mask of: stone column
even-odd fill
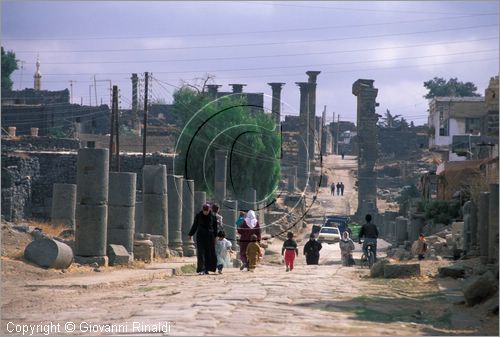
[[[425,224],[424,221],[424,215],[419,213],[413,213],[412,215],[411,213],[411,218],[409,219],[408,240],[414,242],[412,241],[418,240],[420,233],[422,233],[423,228]]]
[[[488,250],[488,259],[489,263],[498,263],[499,245],[499,184],[490,184],[489,190],[490,194],[489,201],[489,226],[488,235],[489,239]]]
[[[297,177],[296,172],[291,172],[288,176],[288,192],[292,192],[291,193],[295,192],[295,191],[297,187]]]
[[[194,196],[194,213],[195,215],[201,211],[202,210],[202,206],[206,203],[206,192],[202,191],[195,191]]]
[[[463,206],[462,210],[463,214],[464,226],[463,238],[464,246],[464,250],[466,253],[468,255],[472,247],[472,232],[470,224],[471,211],[472,205],[472,201],[467,201]]]
[[[243,87],[247,85],[245,84],[229,84],[232,88],[232,92],[236,94],[237,93],[242,93],[243,91]]]
[[[183,189],[182,176],[174,175],[167,175],[168,202],[168,234],[169,238],[168,243],[170,249],[176,251],[181,257],[183,253],[182,234],[181,236],[182,228],[182,211],[183,207],[182,203],[183,197]]]
[[[306,187],[307,181],[309,174],[309,160],[310,156],[309,151],[309,145],[311,129],[315,128],[313,123],[310,126],[309,112],[308,114],[309,106],[309,89],[312,85],[307,82],[296,82],[300,89],[300,134],[297,140],[298,144],[298,177],[299,189],[304,190]]]
[[[52,202],[51,221],[52,225],[56,225],[63,224],[72,228],[75,229],[75,220],[77,184],[65,184],[57,183],[53,185]]]
[[[478,213],[478,241],[479,245],[480,259],[482,264],[486,264],[488,261],[489,243],[488,239],[489,233],[489,222],[490,192],[481,192],[479,196]]]
[[[282,86],[286,84],[284,83],[277,82],[274,82],[270,83],[266,83],[271,86],[272,90],[272,115],[275,120],[277,127],[278,128],[280,124],[281,114],[281,94]],[[276,130],[279,131],[279,129]]]
[[[220,85],[213,84],[209,84],[207,85],[208,95],[215,99],[216,97],[217,99],[218,88],[222,86]]]
[[[215,172],[214,176],[215,198],[216,202],[220,204],[226,197],[227,168],[227,151],[219,150],[215,150]]]
[[[135,229],[135,216],[136,194],[136,181],[137,177],[136,173],[116,172],[109,173],[109,198],[108,217],[107,244],[115,244],[124,246],[127,250],[129,254],[133,254],[133,250]]]
[[[108,261],[106,254],[107,230],[108,205],[109,167],[109,157],[107,149],[85,149],[78,149],[77,168],[77,185],[75,238],[74,249],[76,262],[84,264],[90,264],[95,262],[99,265],[107,265]]]
[[[182,232],[183,252],[184,256],[194,256],[196,252],[193,240],[188,238],[188,234],[194,221],[195,210],[194,207],[194,180],[187,179],[183,179],[182,220]]]
[[[164,236],[168,243],[168,212],[166,166],[164,165],[145,165],[143,168],[143,189],[142,193],[143,201],[143,212],[142,231],[151,234]]]
[[[396,241],[398,245],[400,245],[404,243],[407,239],[408,238],[407,233],[407,223],[408,219],[404,217],[401,216],[396,218]]]
[[[352,91],[353,95],[357,96],[357,133],[359,149],[358,160],[358,208],[356,214],[361,216],[367,213],[366,206],[368,202],[372,203],[375,210],[377,209],[376,204],[376,175],[374,168],[378,156],[377,149],[377,126],[378,116],[375,111],[375,107],[378,105],[375,100],[379,91],[373,85],[374,80],[359,79],[353,84]]]
[[[307,71],[309,87],[308,90],[308,107],[309,129],[309,144],[308,150],[309,156],[309,160],[313,161],[315,160],[316,148],[315,144],[316,134],[316,96],[317,76],[322,72],[318,71]]]
[[[221,214],[225,220],[224,225],[224,230],[226,234],[226,238],[231,242],[233,246],[233,250],[238,251],[239,247],[236,238],[236,232],[237,234],[236,225],[236,221],[239,215],[238,204],[237,200],[224,200],[221,207]]]

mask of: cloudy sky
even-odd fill
[[[153,72],[153,79],[151,92],[153,100],[171,102],[173,90],[184,81],[194,83],[208,74],[216,76],[213,83],[222,84],[222,91],[230,91],[229,83],[246,83],[245,91],[272,94],[267,82],[285,82],[282,95],[285,114],[298,114],[299,90],[295,82],[307,81],[306,70],[319,70],[317,97],[317,113],[318,117],[326,104],[328,122],[332,120],[332,111],[343,120],[356,121],[356,100],[351,91],[353,82],[360,78],[374,79],[379,92],[377,100],[380,104],[377,112],[382,114],[388,109],[394,114],[401,114],[418,125],[426,122],[427,101],[422,97],[426,92],[423,82],[436,76],[474,82],[483,94],[491,76],[498,75],[499,17],[498,1],[417,1],[367,2],[329,1],[313,2],[257,1],[151,2],[143,1],[83,2],[5,1],[1,3],[2,47],[15,52],[24,67],[12,74],[15,89],[32,87],[37,54],[41,62],[42,88],[50,90],[69,89],[73,80],[73,102],[89,104],[89,89],[92,94],[91,103],[95,105],[94,76],[97,80],[97,102],[109,103],[109,82],[120,87],[122,108],[129,108],[131,101],[131,73]],[[266,97],[265,105],[270,108],[270,100]]]

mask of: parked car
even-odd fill
[[[344,215],[328,215],[326,216],[325,217],[325,221],[323,226],[330,227],[334,227],[331,225],[326,226],[328,225],[326,224],[336,224],[336,226],[339,229],[340,233],[343,233],[345,229],[346,224],[350,223],[352,219],[348,216]]]
[[[324,227],[324,226],[319,230],[317,241],[322,242],[333,242],[331,243],[339,242],[341,238],[340,232],[339,228],[335,227]]]

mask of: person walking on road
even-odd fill
[[[215,250],[215,238],[217,231],[217,222],[215,217],[211,214],[209,204],[205,204],[200,212],[196,215],[192,226],[188,234],[190,240],[195,233],[196,235],[197,259],[197,274],[208,274],[210,270],[215,273],[217,261]]]
[[[322,246],[320,242],[316,241],[316,237],[315,234],[311,233],[309,241],[305,244],[303,253],[306,257],[306,261],[307,265],[318,265],[319,263],[320,251],[322,248]]]
[[[257,241],[260,241],[261,237],[261,232],[259,223],[257,219],[253,210],[249,210],[246,215],[245,219],[238,229],[238,233],[240,234],[240,258],[242,262],[242,267],[241,265],[240,270],[247,268],[248,270],[247,248],[248,244],[251,242],[251,238],[254,233],[257,237]]]
[[[335,194],[335,184],[333,181],[330,188],[331,188],[331,195],[334,196]]]
[[[282,251],[282,255],[284,255],[284,259],[286,267],[286,272],[291,271],[293,270],[295,257],[299,254],[297,243],[293,238],[294,236],[292,232],[288,232],[287,235],[287,239],[283,244]]]
[[[342,239],[339,243],[339,245],[341,252],[341,261],[343,266],[351,266],[355,263],[352,256],[352,252],[355,248],[354,243],[350,237],[349,233],[347,230],[342,233]]]
[[[337,196],[340,194],[341,186],[339,181],[336,186]]]
[[[341,196],[343,196],[344,192],[344,189],[345,187],[343,182],[340,183],[341,192]]]
[[[257,235],[253,234],[251,236],[251,241],[248,245],[246,251],[246,253],[248,261],[248,271],[254,271],[256,267],[258,261],[260,261],[262,257],[262,251],[260,246],[258,242],[257,241]]]
[[[224,231],[218,231],[217,238],[215,248],[217,259],[217,269],[219,274],[222,274],[223,267],[228,267],[230,264],[230,258],[229,254],[233,251],[231,249],[232,245],[230,241],[226,239]]]

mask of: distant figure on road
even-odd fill
[[[341,193],[342,197],[344,193],[344,189],[345,187],[343,182],[340,183]]]
[[[197,262],[197,274],[208,274],[209,271],[215,272],[217,261],[215,250],[215,238],[217,231],[217,224],[216,217],[210,213],[210,207],[208,204],[204,204],[201,211],[196,215],[192,226],[188,234],[190,240],[196,232]]]
[[[334,196],[335,194],[335,184],[333,181],[330,188],[331,188],[331,195]]]
[[[340,194],[341,186],[340,182],[338,182],[336,186],[337,192],[337,196]]]
[[[316,238],[315,234],[311,233],[309,241],[305,244],[304,249],[304,254],[306,257],[306,261],[307,265],[317,265],[319,262],[320,253],[319,253],[322,248],[322,246],[320,242],[316,241]]]
[[[342,161],[344,158],[344,151],[342,151],[341,153]]]
[[[377,239],[379,234],[376,224],[371,223],[372,217],[369,213],[365,217],[366,223],[361,228],[359,234],[358,242],[361,243],[361,237],[365,237],[363,244],[363,253],[368,257],[367,248],[368,243],[373,245],[373,251],[376,262],[376,257]]]
[[[341,257],[342,265],[345,266],[351,266],[355,263],[352,256],[352,252],[355,248],[354,243],[350,237],[349,232],[345,230],[342,234],[342,239],[339,243],[339,245],[341,252]]]
[[[288,232],[287,235],[287,239],[283,244],[282,251],[282,255],[284,255],[284,257],[286,268],[286,272],[291,271],[293,270],[295,257],[298,256],[299,252],[298,250],[297,243],[294,239],[293,241],[293,236],[294,236],[292,232]]]
[[[248,261],[248,271],[252,271],[256,268],[257,262],[261,260],[262,256],[262,251],[260,246],[258,242],[257,241],[257,235],[253,234],[251,236],[251,242],[248,244],[246,252],[247,257]]]
[[[218,273],[221,274],[224,266],[228,267],[230,264],[230,258],[229,253],[233,251],[231,249],[232,245],[231,242],[225,238],[225,234],[224,231],[219,231],[217,235],[217,239],[216,243],[215,248],[217,259],[217,265]]]
[[[246,253],[248,244],[251,242],[251,238],[254,233],[257,237],[257,240],[260,241],[261,237],[261,232],[259,223],[257,219],[253,210],[249,210],[246,215],[245,219],[241,225],[238,229],[238,233],[240,234],[240,256],[242,263],[240,270],[242,270],[245,268],[249,269],[248,262]]]

